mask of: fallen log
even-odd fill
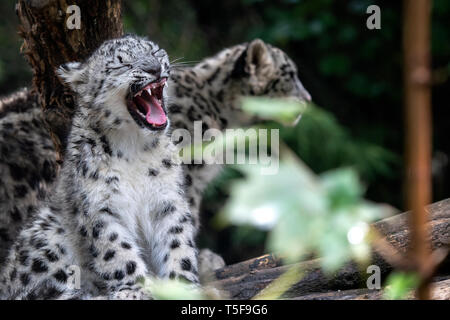
[[[341,290],[323,293],[310,294],[302,296],[291,298],[291,300],[381,300],[385,299],[383,294],[383,290],[379,290],[375,289],[374,290],[366,289],[353,289],[351,290]],[[446,279],[431,283],[431,292],[433,300],[450,300],[450,279]],[[415,299],[414,293],[410,293],[404,299]]]
[[[232,299],[249,299],[253,297],[282,274],[290,267],[298,268],[306,275],[285,293],[284,297],[296,297],[311,293],[325,293],[330,291],[366,288],[366,278],[371,274],[366,274],[356,263],[350,262],[333,275],[327,275],[322,272],[319,258],[283,267],[281,258],[273,254],[267,255],[222,268],[215,271],[215,276],[217,280],[209,283],[214,286],[219,287],[226,291]],[[427,210],[429,214],[431,244],[433,249],[450,248],[450,198],[428,206]],[[406,253],[410,240],[408,226],[408,212],[382,220],[372,225],[385,237],[388,243],[400,253]],[[371,264],[380,267],[382,282],[393,268],[379,253],[373,251]],[[439,274],[449,274],[450,259],[447,257],[439,270]]]
[[[262,256],[245,261],[224,267],[215,271],[215,279],[225,279],[231,277],[235,277],[249,273],[253,273],[254,271],[275,268],[283,265],[281,257],[274,254],[267,254]]]

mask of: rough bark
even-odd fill
[[[310,294],[291,298],[293,300],[380,300],[385,299],[382,290],[358,289],[352,289],[354,290],[333,291],[331,292]],[[450,300],[450,279],[434,281],[431,285],[431,298],[434,300]],[[411,293],[404,298],[406,299],[415,299],[415,295]]]
[[[276,255],[270,254],[219,269],[215,271],[216,280],[210,284],[224,289],[232,299],[250,299],[292,266],[283,266],[281,258]],[[349,263],[332,275],[325,275],[320,268],[320,258],[297,263],[293,266],[305,272],[305,276],[286,293],[285,297],[295,297],[312,293],[323,293],[331,291],[356,289],[366,287],[366,278],[368,274],[355,263]],[[450,247],[450,198],[426,207],[430,218],[431,240],[433,249]],[[373,225],[386,239],[393,247],[403,254],[407,252],[410,242],[410,235],[408,223],[409,211],[378,222]],[[383,281],[393,268],[380,254],[373,252],[371,263],[380,267]],[[448,256],[438,271],[442,274],[450,274],[450,260]]]
[[[55,75],[55,68],[66,62],[83,60],[99,46],[104,40],[120,36],[124,33],[121,18],[121,0],[107,0],[103,1],[83,0],[76,1],[76,4],[80,9],[81,17],[80,29],[69,29],[66,22],[71,13],[66,13],[67,7],[75,3],[71,1],[61,0],[20,0],[15,7],[20,22],[19,31],[24,40],[22,50],[33,70],[33,90],[38,97],[50,133],[61,162],[66,139],[74,109],[74,102],[72,94],[68,88],[63,85]]]

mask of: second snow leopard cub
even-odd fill
[[[168,127],[166,82],[170,70],[167,54],[153,42],[133,36],[126,36],[121,38],[107,41],[84,63],[68,63],[58,70],[59,75],[76,93],[77,107],[69,137],[64,163],[55,188],[46,205],[40,208],[34,219],[21,231],[8,257],[0,281],[0,297],[4,299],[49,299],[88,298],[94,295],[106,295],[113,299],[146,297],[136,281],[149,274],[164,278],[182,278],[198,283],[197,252],[194,242],[195,229],[189,207],[183,196],[181,168],[175,155],[175,149],[166,133]],[[81,269],[81,290],[68,285],[69,271],[73,264]]]

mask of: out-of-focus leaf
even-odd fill
[[[387,284],[384,293],[386,299],[396,300],[405,299],[410,292],[418,287],[420,278],[417,274],[413,273],[409,273],[395,272],[389,276],[387,280]]]
[[[296,283],[301,280],[304,275],[304,271],[299,268],[295,265],[292,265],[289,269],[278,278],[267,286],[251,299],[254,300],[272,300],[280,298],[284,292],[288,290],[292,285],[294,283]]]
[[[206,298],[199,287],[195,287],[191,284],[177,280],[166,280],[151,278],[146,278],[142,281],[143,289],[147,291],[152,298],[156,300],[202,300]]]
[[[246,97],[242,99],[242,109],[246,112],[266,120],[274,120],[285,125],[293,125],[305,111],[307,107],[306,103],[291,99],[251,97]]]
[[[261,175],[261,167],[257,165],[234,166],[243,172],[247,179],[235,182],[231,187],[231,197],[225,208],[229,221],[235,224],[252,224],[264,228],[271,228],[282,212],[293,210],[300,204],[311,211],[316,204],[314,199],[314,192],[307,196],[308,189],[315,188],[313,175],[306,167],[302,170],[298,169],[296,164],[291,162],[285,162],[280,165],[279,171],[275,178],[272,176]],[[299,183],[304,185],[305,193],[305,201],[299,198],[297,192],[294,188]]]
[[[342,208],[347,208],[356,204],[359,200],[363,193],[363,191],[357,175],[355,171],[351,169],[342,169],[325,173],[321,176],[321,180],[327,192],[329,201],[329,205],[332,210],[336,210]]]

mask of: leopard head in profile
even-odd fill
[[[235,62],[231,76],[235,79],[240,79],[239,86],[242,94],[255,96],[284,97],[294,98],[303,101],[311,101],[311,96],[298,78],[298,71],[296,65],[285,52],[269,44],[264,43],[261,39],[257,39],[248,43]]]

